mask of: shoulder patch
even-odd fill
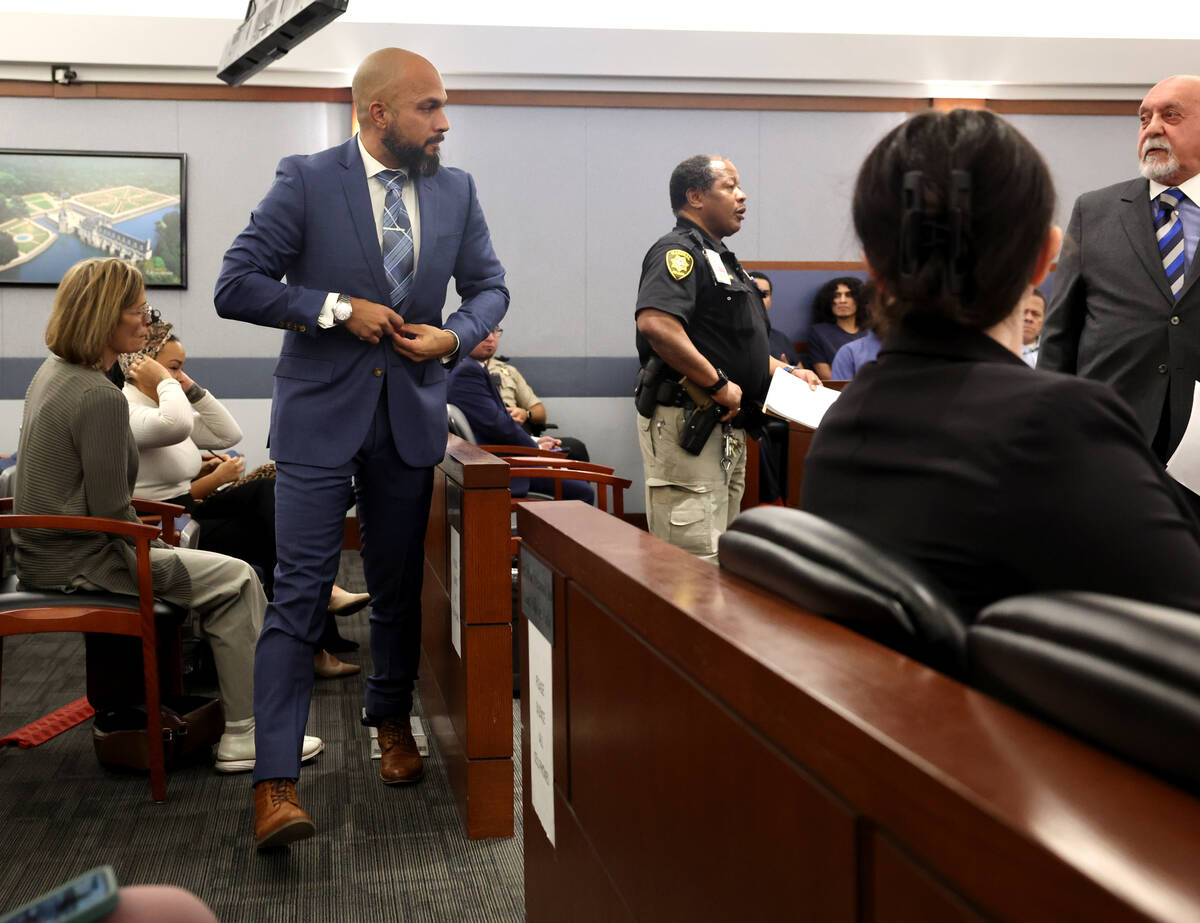
[[[665,256],[667,268],[670,274],[676,281],[680,281],[687,277],[692,271],[694,262],[693,257],[686,251],[678,249],[672,249],[667,252]]]

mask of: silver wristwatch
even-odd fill
[[[351,299],[349,295],[342,293],[338,297],[332,308],[333,320],[335,325],[343,325],[351,318],[353,311],[351,303]]]

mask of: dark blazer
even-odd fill
[[[320,329],[316,323],[327,293],[338,292],[388,305],[390,292],[357,139],[316,154],[287,157],[280,162],[274,183],[226,254],[216,286],[215,303],[220,316],[286,330],[276,369],[270,433],[272,459],[333,468],[349,460],[363,443],[382,389],[386,386],[391,427],[399,456],[411,467],[426,467],[440,462],[446,446],[446,369],[436,360],[416,363],[395,353],[389,340],[374,345],[360,341],[343,328]],[[444,166],[433,176],[415,180],[420,213],[420,252],[413,284],[398,312],[409,322],[442,326],[457,333],[464,356],[504,317],[509,297],[470,174]],[[442,311],[451,274],[462,299],[462,305],[443,322]]]
[[[467,357],[450,372],[447,393],[448,402],[457,405],[467,418],[473,433],[480,444],[529,446],[536,447],[537,443],[509,414],[486,368],[477,360]]]
[[[918,561],[942,581],[970,617],[990,602],[1015,594],[1059,590],[1091,590],[1175,606],[1200,613],[1200,530],[1178,490],[1151,452],[1129,408],[1107,386],[1085,379],[1030,369],[1020,358],[980,332],[949,325],[903,325],[886,339],[877,361],[865,366],[826,415],[814,437],[804,471],[802,507],[851,530],[886,549]]]
[[[1200,266],[1193,265],[1177,303],[1170,294],[1157,245],[1147,179],[1136,179],[1084,194],[1076,200],[1059,259],[1041,342],[1037,368],[1076,374],[1109,384],[1129,404],[1147,441],[1154,440],[1170,385],[1169,431],[1160,438],[1166,460],[1178,445],[1190,416],[1195,381],[1200,377],[1200,289],[1195,285]]]

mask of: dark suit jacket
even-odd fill
[[[826,415],[814,437],[803,477],[803,508],[851,530],[890,551],[914,559],[941,580],[970,616],[989,603],[1014,594],[1060,590],[1090,590],[1172,605],[1200,613],[1200,530],[1180,494],[1148,447],[1130,410],[1107,386],[1085,379],[1030,369],[1021,359],[978,331],[946,325],[903,325],[887,338],[876,362],[865,366]]]
[[[474,359],[467,357],[450,372],[447,394],[448,402],[456,405],[466,416],[473,433],[480,444],[529,446],[536,447],[537,443],[508,413],[488,372],[481,363]]]
[[[1147,179],[1136,179],[1084,194],[1076,201],[1059,259],[1041,343],[1037,368],[1076,374],[1108,383],[1128,402],[1147,441],[1155,439],[1170,382],[1169,428],[1164,441],[1166,460],[1179,442],[1190,416],[1195,382],[1200,375],[1200,288],[1195,284],[1200,265],[1193,265],[1177,303],[1170,294],[1157,245]]]
[[[465,414],[479,444],[509,445],[537,447],[539,443],[511,418],[487,370],[477,360],[467,357],[452,370],[449,378],[448,399]],[[528,479],[514,478],[509,485],[513,498],[525,497],[531,490],[553,496],[555,492],[554,480],[542,478]],[[565,478],[561,483],[563,499],[578,499],[588,503],[594,503],[596,493],[590,483]]]
[[[333,468],[349,460],[363,443],[382,389],[386,386],[392,433],[401,459],[412,467],[432,466],[443,457],[446,443],[446,370],[438,360],[416,363],[395,353],[388,340],[374,345],[361,342],[344,328],[319,329],[317,319],[327,294],[334,291],[389,305],[390,284],[385,272],[358,142],[354,139],[318,154],[290,156],[279,162],[275,182],[225,256],[216,288],[216,307],[221,316],[286,330],[275,374],[270,443],[272,459]],[[457,333],[464,356],[501,320],[509,303],[503,268],[496,257],[470,174],[444,166],[434,176],[415,179],[421,225],[420,254],[413,283],[399,311],[406,321],[442,326]],[[453,274],[462,305],[443,322],[442,313],[449,277]]]

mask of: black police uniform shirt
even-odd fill
[[[636,312],[650,308],[678,317],[694,346],[708,360],[743,390],[743,402],[764,400],[769,381],[769,321],[758,288],[738,262],[733,252],[707,235],[696,223],[680,217],[675,228],[652,245],[643,262]],[[706,249],[718,254],[730,281],[720,283],[705,254]],[[640,331],[636,338],[640,362],[644,367],[655,352]],[[676,380],[682,375],[671,370]]]

